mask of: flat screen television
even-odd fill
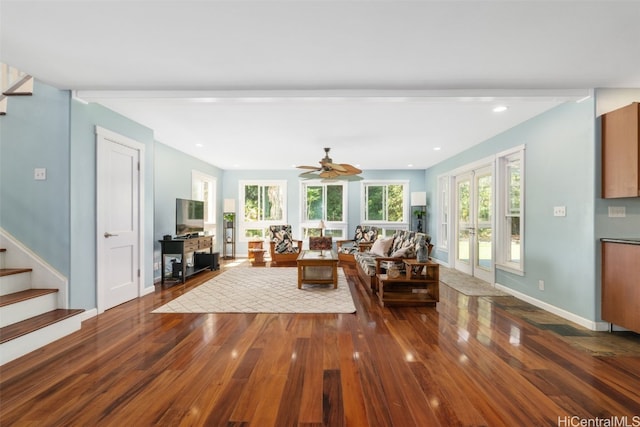
[[[205,231],[204,230],[204,202],[202,201],[184,199],[176,198],[176,236],[182,236]]]

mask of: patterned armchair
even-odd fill
[[[292,237],[291,225],[273,225],[269,227],[270,239],[270,246],[271,266],[288,266],[295,265],[297,258],[301,251],[303,244],[301,240],[294,240]]]
[[[368,250],[376,239],[378,232],[378,228],[374,226],[367,226],[357,225],[354,238],[350,240],[340,240],[336,241],[338,256],[341,263],[353,264],[355,262],[354,253]]]

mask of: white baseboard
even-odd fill
[[[80,316],[81,322],[85,322],[84,321],[94,317],[97,316],[97,308],[93,308],[93,309],[86,310],[80,314]]]
[[[141,297],[152,293],[155,291],[155,286],[150,286],[152,287],[146,287],[141,290]]]
[[[494,287],[514,296],[515,297],[563,318],[593,331],[609,331],[609,322],[598,322],[583,318],[565,310],[512,289],[506,286],[496,283]]]

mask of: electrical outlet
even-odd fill
[[[539,280],[538,282],[538,286],[540,291],[544,291],[545,287],[544,280]]]
[[[565,217],[566,215],[566,207],[564,206],[555,206],[553,212],[554,216],[559,217]]]
[[[37,180],[46,180],[46,168],[35,168],[34,171],[34,179]]]
[[[608,209],[608,217],[613,218],[622,218],[626,217],[626,207],[624,206],[609,206]]]

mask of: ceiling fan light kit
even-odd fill
[[[324,148],[326,156],[319,161],[320,166],[296,166],[300,169],[309,169],[309,171],[301,173],[300,176],[306,179],[315,179],[319,178],[333,180],[344,179],[353,180],[362,179],[356,175],[358,175],[363,171],[349,164],[342,164],[334,163],[332,159],[329,156],[330,148]]]

